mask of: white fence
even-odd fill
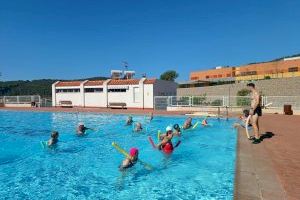
[[[231,108],[246,107],[250,106],[251,98],[248,96],[154,96],[154,108],[157,110],[164,110],[168,107],[227,107]],[[262,106],[267,105],[271,108],[282,108],[286,104],[292,105],[292,107],[300,109],[300,96],[261,96],[261,102]]]
[[[30,96],[29,95],[27,96],[4,96],[2,97],[4,105],[5,104],[31,104],[32,102],[39,103],[40,103],[41,99],[42,98],[38,95],[34,95]]]

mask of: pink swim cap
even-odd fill
[[[138,149],[136,148],[131,148],[130,151],[130,156],[136,156],[138,153]]]

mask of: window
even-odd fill
[[[220,74],[219,73],[218,78],[221,78],[223,76]]]
[[[298,67],[291,67],[293,68],[288,68],[288,72],[298,72]]]
[[[255,71],[250,71],[248,72],[241,72],[241,76],[253,75],[257,75],[257,72]]]
[[[209,76],[206,76],[206,79],[209,79]]]
[[[108,89],[108,92],[126,92],[126,89]]]
[[[56,89],[56,93],[76,93],[80,92],[80,89]]]
[[[231,74],[227,74],[227,77],[231,77]]]
[[[197,80],[198,78],[194,76],[193,77],[192,75],[191,80]]]
[[[85,92],[88,93],[96,93],[103,92],[103,88],[85,88]]]

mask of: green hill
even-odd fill
[[[51,93],[52,93],[51,89],[51,85],[58,80],[54,79],[39,79],[41,80],[36,80],[28,81],[30,80],[4,81],[0,81],[0,96],[5,96],[24,95],[39,95],[43,97],[51,97]],[[75,79],[78,80],[105,80],[108,78],[104,77],[90,77],[92,78],[80,79]]]

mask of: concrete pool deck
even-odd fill
[[[271,138],[264,139],[260,144],[254,145],[248,140],[244,129],[239,129],[238,142],[238,147],[236,167],[235,195],[235,199],[250,200],[285,200],[300,200],[300,149],[299,145],[300,139],[300,116],[270,115],[266,115],[261,118],[260,126],[261,133],[270,133],[275,135]]]
[[[247,138],[243,129],[239,129],[238,139],[238,143],[235,184],[235,199],[248,200],[281,200],[285,199],[290,200],[300,200],[300,116],[290,116],[270,114],[266,114],[261,118],[260,125],[261,133],[269,132],[275,135],[271,138],[265,139],[262,143],[254,145]],[[170,112],[164,111],[142,110],[137,109],[135,110],[104,109],[94,108],[11,108],[0,108],[3,110],[10,110],[62,112],[83,112],[106,113],[139,114],[147,114],[151,112],[155,115],[182,115],[186,112]],[[234,113],[229,116],[237,116]]]

